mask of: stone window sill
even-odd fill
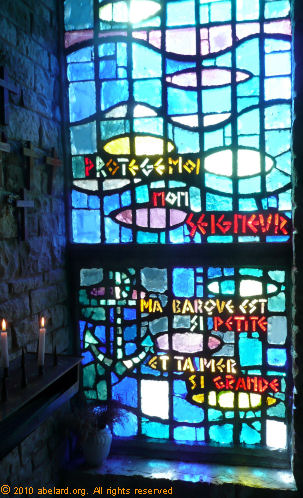
[[[119,486],[152,488],[163,487],[169,488],[173,487],[173,496],[182,496],[191,489],[195,490],[195,494],[186,496],[198,496],[197,492],[201,489],[201,496],[213,496],[209,491],[211,487],[223,486],[228,494],[215,494],[214,496],[227,497],[248,497],[263,496],[262,490],[266,492],[266,496],[275,498],[280,497],[298,497],[296,485],[291,470],[282,470],[251,467],[230,466],[200,463],[191,463],[176,461],[156,459],[149,459],[138,457],[112,456],[99,468],[88,468],[81,464],[71,466],[65,475],[65,479],[75,484],[91,488],[95,486],[115,487]],[[207,488],[209,494],[204,494],[202,490]],[[259,494],[254,494],[257,488]],[[106,489],[102,492],[106,495]]]

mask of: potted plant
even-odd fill
[[[114,423],[122,420],[120,414],[119,405],[117,401],[112,401],[107,403],[99,401],[88,401],[83,398],[74,405],[72,414],[67,421],[69,429],[78,436],[85,461],[90,466],[99,466],[105,461],[109,454],[112,441],[112,434],[109,426]]]

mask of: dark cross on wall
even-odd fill
[[[33,145],[31,141],[28,142],[28,147],[23,147],[23,154],[26,158],[26,167],[27,167],[26,171],[25,180],[26,187],[29,191],[30,190],[33,183],[33,175],[35,160],[38,156],[35,152],[34,149]]]
[[[0,187],[3,187],[4,185],[3,172],[3,168],[2,159],[3,153],[10,153],[11,149],[9,143],[8,145],[6,137],[3,132],[1,135],[0,148]]]
[[[9,92],[16,94],[20,93],[16,86],[9,82],[8,77],[7,71],[5,67],[1,66],[0,69],[0,120],[1,124],[8,125],[9,99]]]
[[[23,192],[23,199],[17,200],[16,206],[18,211],[18,236],[19,240],[26,240],[28,235],[26,210],[34,207],[34,201],[32,200],[28,200],[27,197],[27,192],[25,189]]]
[[[48,178],[48,194],[52,194],[53,184],[53,180],[56,168],[62,166],[62,160],[59,159],[56,152],[55,148],[53,148],[52,151],[52,156],[48,157],[46,157],[46,163],[47,165],[52,167]]]

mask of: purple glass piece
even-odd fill
[[[166,31],[166,51],[170,53],[180,54],[187,55],[196,55],[196,33],[195,28],[186,28],[184,29],[175,29]]]
[[[164,208],[151,208],[150,211],[150,227],[153,228],[165,228],[166,226],[166,209]]]
[[[78,43],[89,40],[93,40],[93,30],[80,30],[76,31],[72,31],[65,33],[65,48],[67,48],[77,43]]]
[[[210,53],[214,53],[222,51],[227,48],[232,46],[232,35],[231,26],[224,25],[220,26],[211,27],[209,30]]]
[[[127,224],[132,224],[132,211],[129,209],[121,211],[119,214],[116,215],[116,220],[120,221]]]
[[[184,222],[185,219],[187,215],[187,213],[183,211],[174,209],[171,209],[170,212],[170,225],[171,227],[179,224]]]
[[[105,294],[105,287],[100,287],[96,288],[93,288],[90,293],[91,295],[96,296],[104,296]]]
[[[137,226],[144,227],[148,227],[148,210],[145,208],[141,209],[136,210],[136,222]]]
[[[265,33],[284,34],[291,36],[292,32],[291,27],[291,21],[289,20],[284,20],[280,21],[274,21],[268,22],[264,24],[264,29]]]
[[[231,84],[231,80],[232,72],[230,69],[212,68],[206,68],[201,71],[202,87],[225,86]],[[182,87],[186,87],[197,88],[197,77],[196,72],[189,70],[186,71],[182,72],[171,75],[166,78],[167,82]],[[248,79],[250,76],[249,74],[243,71],[236,71],[236,78],[237,82],[242,82]]]

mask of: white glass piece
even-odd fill
[[[172,116],[171,119],[175,122],[191,127],[198,127],[198,115],[194,114],[196,115],[178,116]]]
[[[157,116],[157,113],[152,109],[151,109],[147,106],[139,104],[136,104],[134,108],[134,114],[133,112],[134,117],[144,117]]]
[[[269,344],[271,344],[284,345],[287,337],[287,320],[285,316],[272,316],[268,318],[268,340]]]
[[[73,185],[79,188],[84,191],[97,191],[98,189],[98,181],[96,180],[75,180],[73,183]]]
[[[135,23],[139,23],[144,20],[148,19],[150,17],[155,15],[160,9],[159,3],[152,0],[130,0],[130,9],[128,14],[128,2],[124,1],[112,2],[104,6],[99,9],[99,16],[101,20],[109,22],[119,22],[124,23],[128,22]]]
[[[127,105],[118,105],[110,111],[108,111],[105,115],[106,118],[115,117],[126,117],[127,111]]]
[[[122,188],[127,185],[130,184],[130,180],[124,179],[115,179],[113,180],[104,180],[103,185],[103,190],[105,191],[114,190]]]
[[[252,280],[246,279],[248,280],[241,280],[240,283],[240,294],[242,297],[257,296],[262,295],[263,291],[263,289],[262,282],[260,282],[256,280]]]
[[[205,160],[205,169],[209,172],[217,175],[232,176],[233,154],[230,148],[208,155]],[[239,149],[237,153],[237,159],[238,165],[237,169],[238,173],[238,177],[253,176],[259,174],[261,171],[261,156],[259,151],[248,149]],[[273,161],[269,156],[265,156],[265,166],[266,172],[270,171],[274,165]]]
[[[270,447],[276,449],[285,449],[287,445],[287,428],[285,423],[272,420],[266,420],[266,444]]]
[[[169,386],[167,381],[149,380],[141,380],[141,404],[142,412],[146,415],[159,417],[163,419],[168,419],[169,407]]]

